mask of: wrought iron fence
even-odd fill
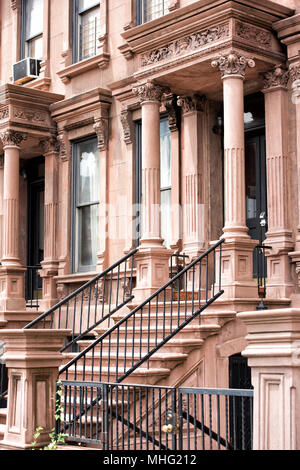
[[[133,282],[134,256],[138,249],[135,249],[101,273],[83,285],[33,321],[24,327],[24,329],[37,328],[42,328],[71,329],[72,333],[70,340],[65,345],[62,349],[62,351],[70,347],[86,336],[90,331],[103,322],[107,321],[108,329],[110,325],[111,316],[117,311],[133,299],[132,291],[133,287]]]
[[[187,325],[200,315],[202,311],[223,293],[221,286],[221,261],[223,238],[183,269],[163,286],[104,333],[61,369],[60,374],[63,379],[86,380],[111,382],[121,382],[145,362],[149,369],[149,358]],[[178,282],[187,288],[178,292],[174,287]]]
[[[252,450],[252,416],[253,390],[178,388],[148,385],[62,381],[61,418],[57,423],[57,431],[67,434],[67,440],[89,444],[98,444],[101,449],[107,450]],[[94,401],[97,406],[87,406]]]

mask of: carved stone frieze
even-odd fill
[[[27,139],[27,135],[28,134],[19,132],[12,130],[6,130],[0,134],[0,140],[2,141],[3,147],[10,146],[15,146],[20,147],[23,142]]]
[[[7,107],[3,108],[0,111],[0,120],[3,120],[8,118],[9,116],[9,108]]]
[[[145,53],[141,55],[141,67],[143,67],[154,64],[167,59],[171,59],[191,51],[196,50],[206,45],[229,36],[229,24],[225,23],[212,27],[200,32],[191,34],[182,38],[173,41],[168,44]]]
[[[98,142],[98,147],[100,151],[105,150],[107,149],[108,143],[108,124],[107,119],[101,118],[97,118],[99,119],[95,119],[95,123],[93,127],[97,136]]]
[[[15,107],[12,112],[13,118],[23,120],[31,123],[46,124],[48,119],[48,117],[46,113],[41,111],[35,110],[26,109]]]
[[[276,66],[276,67],[262,75],[263,75],[264,85],[264,89],[269,89],[269,88],[281,86],[282,87],[287,87],[287,86],[289,79],[289,72],[287,68],[284,64],[281,64]]]
[[[203,111],[206,100],[206,97],[203,95],[194,94],[192,97],[188,96],[178,96],[177,103],[182,109],[183,114],[185,114],[194,111]]]
[[[270,32],[249,24],[238,21],[236,23],[236,34],[241,38],[254,43],[258,44],[258,45],[266,48],[271,46],[272,36]]]
[[[149,80],[144,84],[133,88],[132,90],[135,95],[138,96],[140,103],[142,103],[148,101],[155,101],[159,103],[161,102],[162,97],[164,93],[168,93],[170,92],[169,88],[165,87],[163,87]]]
[[[131,113],[127,108],[123,108],[121,112],[121,116],[120,117],[123,129],[123,140],[128,144],[132,142],[132,118]]]
[[[211,62],[211,66],[215,68],[219,68],[223,77],[229,75],[240,75],[243,77],[245,76],[245,72],[247,67],[251,68],[255,67],[255,63],[253,59],[244,56],[237,53],[232,52],[226,56],[221,56]]]

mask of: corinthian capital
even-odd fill
[[[182,108],[183,114],[185,114],[192,111],[203,111],[206,100],[206,97],[203,95],[194,94],[193,97],[185,96],[178,96],[177,103],[178,106]]]
[[[228,75],[239,75],[243,77],[245,76],[245,72],[247,67],[251,68],[255,67],[255,63],[253,59],[246,57],[236,53],[231,53],[226,56],[221,56],[211,62],[211,66],[220,70],[222,75],[222,78]]]
[[[165,93],[169,93],[170,91],[167,87],[163,87],[151,81],[147,81],[145,84],[135,87],[132,90],[135,95],[137,95],[141,103],[148,101],[154,101],[160,103],[161,101],[162,95]]]
[[[23,141],[27,140],[27,134],[25,133],[21,133],[16,131],[10,130],[6,130],[0,134],[0,140],[2,141],[3,147],[12,146],[16,147],[20,147]]]
[[[282,87],[287,87],[288,82],[289,78],[289,72],[287,68],[284,64],[280,64],[275,67],[271,70],[261,75],[263,75],[264,85],[264,89],[269,89],[269,88],[281,86]]]
[[[291,82],[293,83],[298,80],[300,80],[300,64],[293,64],[292,66],[291,64],[289,70]]]

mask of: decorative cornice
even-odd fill
[[[265,90],[270,88],[277,87],[285,87],[286,89],[289,79],[289,71],[286,66],[285,64],[280,64],[276,66],[271,70],[263,74],[262,74],[264,82],[264,88]]]
[[[126,144],[128,144],[132,143],[132,114],[127,108],[123,108],[121,112],[121,116],[120,117],[123,129],[123,140],[124,140]]]
[[[144,84],[133,88],[132,90],[135,95],[137,95],[141,104],[148,101],[154,101],[160,103],[161,101],[162,96],[164,93],[168,93],[170,92],[169,88],[160,86],[161,85],[156,84],[152,81],[149,80]]]
[[[20,147],[23,142],[27,139],[27,134],[11,130],[6,130],[0,134],[0,139],[2,142],[4,148],[12,146],[13,147]]]
[[[202,95],[194,94],[193,97],[185,96],[178,96],[177,101],[177,105],[182,108],[183,115],[184,114],[194,111],[204,111],[204,107],[206,100],[206,99],[205,95]]]
[[[166,94],[164,97],[164,105],[166,109],[168,114],[169,128],[171,132],[176,131],[177,131],[179,126],[178,119],[179,119],[177,109],[178,111],[177,99],[176,95],[175,95],[171,93],[170,94]]]
[[[255,67],[255,63],[253,59],[246,57],[234,52],[233,52],[225,56],[221,56],[211,62],[211,66],[220,70],[223,78],[229,75],[239,75],[244,78],[245,72],[247,67],[251,68]]]
[[[108,126],[107,119],[105,119],[101,117],[102,118],[99,118],[95,119],[95,123],[93,127],[97,136],[98,142],[98,147],[100,151],[107,150],[108,142]]]
[[[176,57],[198,49],[206,45],[229,36],[229,24],[225,23],[207,29],[200,32],[194,33],[179,39],[177,39],[163,46],[145,53],[141,55],[140,63],[142,68],[143,67],[154,64],[167,59],[173,59]]]

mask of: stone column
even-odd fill
[[[186,255],[193,259],[200,255],[204,250],[205,232],[204,191],[204,167],[205,163],[204,152],[205,145],[204,138],[204,108],[206,100],[204,96],[194,95],[193,97],[185,96],[178,97],[178,104],[182,109],[183,146],[182,151],[182,197],[183,219],[183,250]]]
[[[15,132],[17,131],[7,130],[1,134],[4,152],[4,177],[3,200],[4,209],[3,220],[3,255],[1,261],[2,265],[0,269],[0,287],[1,291],[0,304],[0,310],[4,311],[9,310],[25,310],[24,285],[24,273],[25,269],[21,265],[19,257],[19,170],[20,148],[21,144],[27,138],[26,134]]]
[[[212,66],[218,68],[221,72],[223,84],[224,126],[224,196],[225,222],[223,230],[224,236],[226,242],[223,246],[222,269],[222,284],[225,292],[222,298],[227,297],[231,298],[240,297],[257,297],[257,287],[253,279],[253,249],[259,243],[250,239],[246,222],[245,185],[244,125],[244,99],[243,84],[246,67],[255,67],[253,59],[248,59],[238,54],[232,53],[225,57],[220,57],[212,62]]]
[[[65,337],[71,335],[71,330],[34,330],[0,330],[0,339],[5,342],[5,358],[9,381],[8,396],[8,412],[6,426],[2,445],[13,450],[24,450],[32,448],[33,437],[37,427],[41,426],[43,428],[36,448],[46,445],[50,442],[49,435],[55,424],[55,403],[56,383],[58,379],[58,373],[63,357],[60,350],[63,346]]]
[[[44,208],[45,212],[44,219],[44,259],[41,263],[42,269],[40,273],[43,280],[43,298],[41,302],[42,309],[46,310],[52,307],[57,301],[57,289],[54,277],[58,275],[58,265],[59,265],[57,249],[57,226],[58,204],[58,144],[55,136],[41,142],[44,158],[45,156],[45,197]]]
[[[266,251],[268,267],[267,298],[289,298],[294,288],[291,276],[291,267],[288,253],[292,250],[293,246],[290,211],[291,210],[290,187],[289,136],[288,125],[288,95],[287,86],[289,75],[285,66],[278,66],[264,75],[265,114],[266,120],[266,144],[268,211],[268,228],[265,245],[272,246],[271,250]]]
[[[242,354],[248,358],[248,364],[251,368],[252,384],[254,388],[253,443],[254,450],[296,450],[300,448],[300,415],[299,411],[300,385],[300,309],[290,309],[278,309],[238,313],[237,317],[246,324],[248,345]]]
[[[164,89],[152,82],[148,82],[145,84],[133,89],[133,92],[139,96],[142,108],[142,235],[138,254],[136,255],[137,263],[137,286],[135,290],[135,297],[140,300],[151,294],[158,288],[162,286],[169,279],[169,263],[170,251],[163,246],[163,242],[160,231],[160,114],[159,114],[161,99]]]

